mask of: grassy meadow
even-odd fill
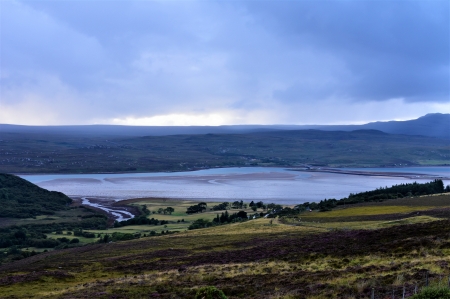
[[[0,266],[0,293],[2,298],[193,298],[197,289],[203,286],[214,286],[222,290],[228,298],[369,298],[373,287],[379,299],[394,292],[401,293],[402,287],[410,295],[415,287],[421,288],[425,283],[426,272],[432,284],[449,275],[450,251],[450,195],[398,199],[376,203],[360,204],[325,212],[305,212],[296,216],[270,219],[259,219],[195,230],[185,230],[188,223],[178,224],[180,218],[190,222],[198,218],[213,219],[217,212],[208,210],[202,214],[187,215],[182,212],[194,202],[153,199],[134,200],[129,204],[147,206],[151,212],[171,205],[176,211],[171,215],[153,214],[149,216],[170,221],[166,229],[179,232],[172,234],[104,244],[90,244],[80,247],[49,252]],[[99,233],[150,231],[159,226],[149,225],[135,225],[94,232]]]

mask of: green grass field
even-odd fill
[[[439,217],[423,215],[416,215],[403,219],[399,216],[395,217],[400,219],[379,219],[363,218],[369,216],[398,215],[432,210],[437,208],[450,207],[450,195],[445,195],[398,199],[386,201],[382,203],[370,203],[342,206],[332,211],[326,212],[305,212],[300,214],[295,218],[286,217],[281,223],[278,219],[272,220],[272,225],[269,226],[271,219],[258,219],[246,222],[221,226],[209,229],[197,230],[189,233],[198,234],[209,234],[210,229],[225,234],[253,234],[259,231],[265,233],[274,233],[278,231],[291,231],[286,225],[301,226],[316,230],[325,229],[373,229],[402,224],[423,223],[439,220]],[[129,205],[140,206],[145,205],[151,213],[147,218],[155,218],[159,220],[166,220],[170,223],[163,225],[132,225],[102,230],[85,230],[93,233],[102,235],[115,233],[113,232],[147,235],[153,231],[159,234],[163,231],[180,232],[186,232],[191,223],[200,218],[210,221],[225,211],[210,211],[217,202],[207,202],[207,209],[203,213],[187,214],[186,210],[189,206],[197,204],[199,201],[151,198],[134,200],[128,200]],[[51,217],[55,220],[46,220],[47,216],[40,216],[35,219],[27,219],[19,220],[21,224],[30,221],[36,223],[44,223],[48,221],[65,221],[73,218],[79,215],[79,210],[62,211],[60,216]],[[175,211],[171,214],[157,214],[159,208],[173,207]],[[99,239],[78,237],[82,245],[95,242]],[[228,214],[237,213],[241,209],[227,209]],[[68,237],[64,231],[64,235],[47,235],[54,238]],[[252,216],[255,212],[248,208],[243,210]],[[259,208],[256,213],[267,212]],[[261,225],[254,225],[261,222]],[[357,221],[353,220],[357,216]]]

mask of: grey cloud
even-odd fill
[[[343,60],[355,77],[351,85],[336,86],[335,92],[346,93],[355,100],[384,100],[396,97],[404,97],[408,100],[418,101],[447,101],[450,92],[449,88],[450,48],[449,38],[450,34],[449,1],[339,1],[290,1],[278,3],[266,2],[262,5],[258,2],[248,2],[249,9],[263,16],[266,21],[266,28],[277,33],[295,48],[305,43],[313,44],[318,51],[329,52]]]
[[[333,99],[342,102],[380,101],[402,97],[411,102],[446,102],[449,95],[449,3],[443,1],[196,1],[3,1],[1,15],[2,28],[0,35],[2,58],[2,76],[0,84],[10,97],[4,97],[3,101],[21,101],[20,97],[13,95],[27,88],[39,97],[41,101],[67,101],[68,106],[77,107],[66,98],[79,102],[79,110],[72,113],[84,117],[110,118],[131,115],[141,117],[185,111],[246,110],[289,110],[290,105],[304,105],[313,110],[312,100],[316,104]],[[52,93],[52,85],[41,78],[55,78],[61,92],[57,98]],[[70,93],[70,97],[65,96],[62,91]]]

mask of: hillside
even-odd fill
[[[45,190],[19,177],[13,175],[0,173],[0,217],[17,218],[25,218],[34,217],[40,215],[51,215],[60,210],[66,209],[69,204],[73,201],[64,194],[59,192]]]
[[[28,257],[45,251],[80,246],[88,240],[92,240],[96,235],[83,233],[83,229],[106,229],[107,223],[107,217],[89,208],[75,204],[72,200],[63,193],[45,190],[23,179],[13,175],[0,173],[0,253],[0,264]],[[78,236],[75,241],[64,236],[53,238],[51,232],[58,232],[63,230],[70,231],[70,235]]]
[[[0,266],[0,293],[9,298],[193,298],[200,287],[214,286],[222,290],[229,299],[246,298],[314,299],[319,298],[369,298],[373,289],[376,298],[390,298],[394,292],[397,299],[404,292],[407,298],[428,283],[437,284],[449,275],[450,251],[450,224],[449,195],[441,195],[390,200],[380,203],[372,203],[326,212],[308,212],[292,217],[272,219],[259,219],[154,237],[146,236],[136,240],[97,244],[45,253]],[[153,225],[141,225],[141,229],[153,229]]]
[[[241,134],[225,134],[181,135],[114,138],[7,133],[1,134],[0,151],[0,171],[11,173],[57,173],[124,172],[182,171],[216,167],[245,166],[287,166],[310,165],[340,167],[353,167],[415,165],[450,165],[450,143],[446,140],[421,136],[395,135],[373,130],[339,131],[302,130],[292,131],[287,130]]]

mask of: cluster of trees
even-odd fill
[[[0,212],[0,217],[19,218],[29,218],[41,215],[53,215],[56,211],[66,209],[72,200],[61,192],[49,191],[39,187],[19,177],[8,174],[0,173],[0,203],[1,207]]]
[[[236,213],[234,213],[230,215],[227,210],[226,212],[222,212],[220,216],[217,214],[216,218],[213,219],[213,222],[217,224],[221,224],[234,222],[238,221],[247,220],[247,212],[243,211],[240,211]]]
[[[256,210],[256,209],[260,208],[264,210],[268,207],[261,201],[260,201],[256,203],[255,204],[252,200],[249,205],[255,212]]]
[[[213,206],[212,210],[216,211],[227,210],[229,208],[230,204],[228,202],[225,202],[221,203],[217,205]]]
[[[168,207],[164,209],[163,208],[159,208],[156,212],[159,214],[168,214],[170,215],[175,211],[174,208],[170,207]]]
[[[150,215],[151,213],[150,209],[149,211],[146,205],[142,205],[141,207],[141,211],[143,215]]]
[[[95,234],[90,232],[83,231],[83,229],[79,228],[78,228],[74,230],[73,233],[74,236],[78,236],[88,238],[95,238]]]
[[[413,196],[428,195],[445,192],[443,180],[437,179],[433,181],[426,183],[416,183],[418,182],[395,185],[391,187],[379,188],[375,190],[354,194],[350,194],[348,198],[344,198],[338,201],[336,205],[351,204],[364,202],[383,201],[387,199],[391,199],[407,197]]]
[[[333,198],[321,200],[320,202],[307,202],[297,205],[292,209],[288,207],[282,207],[278,205],[268,204],[267,208],[271,216],[283,216],[294,215],[309,210],[329,211],[338,206],[338,205],[353,204],[365,202],[382,201],[389,199],[393,199],[413,196],[428,195],[446,192],[450,192],[450,185],[445,188],[442,180],[437,179],[433,181],[421,184],[416,182],[394,185],[391,187],[379,188],[375,190],[363,192],[355,194],[350,194],[348,198],[343,198],[339,200]]]
[[[225,202],[215,205],[210,209],[214,211],[219,211],[226,210],[231,208],[236,209],[246,209],[247,205],[241,200],[242,201],[234,201],[233,203]],[[256,211],[256,209],[260,208],[264,210],[267,208],[262,201],[255,203],[252,201],[249,205],[252,209]],[[200,208],[196,206],[192,206],[187,209],[192,211],[192,213],[196,213],[195,211],[201,212],[204,210],[200,210]],[[203,203],[205,208],[206,210],[206,205],[207,204]]]
[[[243,209],[247,208],[247,205],[243,203],[242,199],[241,201],[234,201],[231,205],[232,208],[235,209]]]
[[[168,224],[169,222],[165,220],[160,220],[153,218],[150,219],[145,216],[139,216],[127,220],[121,221],[115,221],[114,223],[114,227],[119,227],[133,225],[161,225]]]
[[[329,211],[336,207],[339,202],[339,201],[333,198],[331,199],[325,199],[320,201],[317,205],[317,209],[322,212]]]
[[[186,213],[189,214],[202,213],[207,208],[207,204],[205,202],[201,202],[196,205],[195,205],[188,207]]]
[[[214,225],[211,221],[207,220],[201,218],[194,221],[188,228],[189,230],[205,228],[210,227]]]
[[[190,230],[204,228],[222,224],[225,224],[240,221],[244,221],[248,219],[247,217],[247,213],[244,211],[240,211],[236,213],[231,214],[231,215],[226,211],[221,213],[221,215],[217,214],[216,218],[215,218],[211,221],[203,219],[198,219],[193,222],[188,228]]]
[[[55,239],[59,241],[62,243],[66,243],[75,244],[80,242],[78,238],[73,238],[71,239],[64,237],[60,238]]]

